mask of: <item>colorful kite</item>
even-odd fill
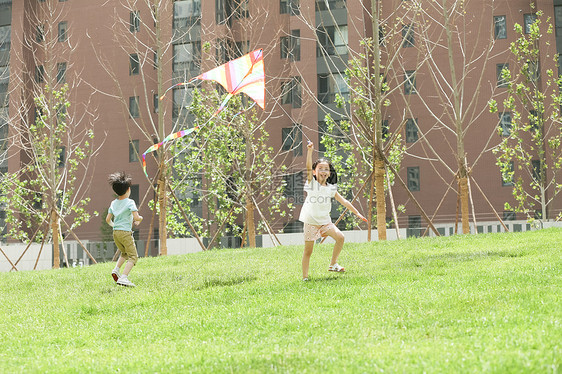
[[[181,82],[167,89],[166,91],[160,98],[161,101],[167,92],[176,87],[188,85],[197,80],[212,80],[222,85],[228,92],[228,94],[215,112],[209,119],[208,122],[221,111],[225,108],[229,100],[235,95],[241,92],[246,94],[263,109],[265,109],[265,81],[263,52],[261,48],[204,73],[194,78],[188,82]],[[148,176],[146,169],[146,155],[157,150],[169,141],[183,137],[195,131],[199,127],[195,127],[190,129],[181,131],[168,135],[163,141],[148,148],[142,155],[142,161],[144,173]]]

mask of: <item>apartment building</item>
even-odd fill
[[[348,62],[362,51],[361,40],[374,34],[370,2],[354,0],[214,0],[193,0],[163,1],[157,10],[152,7],[152,1],[126,1],[46,0],[4,1],[0,2],[0,88],[5,120],[0,127],[0,173],[14,173],[27,159],[22,149],[10,148],[16,128],[35,118],[33,113],[21,113],[23,107],[33,112],[33,105],[21,105],[18,98],[34,101],[27,95],[38,85],[44,84],[40,77],[52,75],[53,84],[69,83],[72,114],[93,129],[96,152],[85,171],[77,171],[83,181],[81,193],[90,198],[88,209],[100,213],[75,230],[83,240],[99,240],[104,229],[103,214],[114,195],[105,180],[111,171],[124,170],[133,176],[132,198],[140,205],[145,222],[135,234],[140,238],[148,237],[150,211],[147,202],[155,197],[148,178],[144,176],[139,157],[146,149],[172,131],[190,126],[193,116],[184,110],[191,97],[191,87],[177,87],[160,100],[158,91],[189,80],[204,71],[258,48],[264,49],[266,77],[266,109],[263,113],[271,146],[282,153],[281,162],[289,166],[286,194],[297,203],[295,216],[285,218],[274,229],[289,232],[299,231],[302,227],[297,220],[302,193],[307,139],[315,142],[320,153],[324,151],[320,138],[327,135],[325,118],[328,113],[337,121],[353,118],[355,109],[351,104],[338,105],[338,96],[348,100],[353,94],[345,74]],[[381,116],[385,131],[401,133],[406,151],[399,172],[408,190],[396,183],[392,190],[392,199],[405,210],[397,214],[399,226],[412,228],[412,234],[419,234],[425,226],[414,197],[435,223],[452,223],[458,218],[457,183],[456,139],[443,110],[447,89],[438,92],[437,71],[446,77],[450,68],[447,48],[431,49],[433,68],[422,52],[428,48],[424,38],[435,37],[442,43],[444,36],[427,24],[428,16],[438,14],[423,1],[419,2],[427,12],[425,18],[414,12],[415,1],[382,0],[379,17],[382,64],[388,67],[387,84],[395,88]],[[475,96],[477,103],[471,108],[472,122],[466,134],[464,148],[474,182],[471,186],[471,219],[477,222],[497,221],[495,210],[503,220],[518,217],[504,208],[504,203],[512,200],[513,185],[502,178],[491,149],[501,141],[498,126],[508,128],[512,119],[507,111],[492,114],[486,109],[489,99],[494,98],[500,103],[505,94],[501,79],[501,69],[515,63],[508,49],[516,37],[512,25],[519,23],[527,27],[540,9],[555,25],[556,35],[545,35],[541,51],[541,74],[553,66],[547,57],[562,51],[562,0],[544,1],[467,1],[465,28],[461,47],[454,53],[454,64],[460,71],[471,57],[474,61],[463,77],[464,106]],[[46,40],[54,41],[48,52],[38,52],[30,42]],[[558,198],[550,207],[550,218],[562,211],[562,199]],[[153,178],[156,173],[155,161],[148,158],[148,172]],[[202,216],[209,215],[201,204],[192,208]],[[391,33],[402,39],[390,49]],[[387,210],[388,221],[394,219],[389,199]],[[364,212],[368,207],[362,197],[358,202]],[[6,212],[0,211],[0,225]],[[151,237],[159,237],[156,228]]]

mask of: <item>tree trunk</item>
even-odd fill
[[[469,207],[468,184],[468,180],[466,174],[463,176],[459,176],[459,187],[461,202],[461,212],[462,226],[463,234],[470,234],[469,217]]]
[[[368,239],[369,243],[371,241],[372,229],[372,217],[374,196],[375,186],[375,176],[373,172],[373,175],[369,178],[370,188],[368,206],[367,223],[368,221]]]
[[[252,156],[251,134],[245,132],[244,136],[246,141],[245,148],[245,164],[246,194],[246,224],[248,236],[249,243],[249,247],[254,248],[256,247],[256,237],[254,215],[254,206],[252,196],[252,192],[251,179],[252,175],[251,170],[252,160],[251,156]]]
[[[375,163],[375,178],[376,200],[377,224],[378,240],[387,240],[386,231],[386,214],[385,195],[384,180],[386,171],[385,170],[385,162],[381,158],[377,156]]]
[[[51,224],[53,252],[53,269],[60,269],[60,263],[59,240],[59,234],[58,219],[56,211],[53,209],[51,213]]]
[[[248,192],[246,199],[246,224],[248,236],[249,244],[249,248],[256,248],[256,236],[254,218],[254,206],[251,197]]]
[[[160,256],[167,256],[167,222],[166,218],[167,212],[167,189],[166,183],[167,183],[165,175],[161,174],[160,178],[158,182],[159,188],[158,188],[159,220],[159,238]]]

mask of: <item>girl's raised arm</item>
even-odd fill
[[[312,166],[312,154],[314,147],[313,143],[310,141],[308,141],[307,148],[307,157],[306,161],[307,177],[307,182],[310,183],[313,177]]]

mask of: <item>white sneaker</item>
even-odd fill
[[[119,281],[118,280],[121,276],[121,275],[118,270],[113,270],[111,274],[115,282]]]
[[[120,285],[128,287],[135,287],[135,284],[130,281],[127,276],[122,276],[117,280],[117,284]]]

